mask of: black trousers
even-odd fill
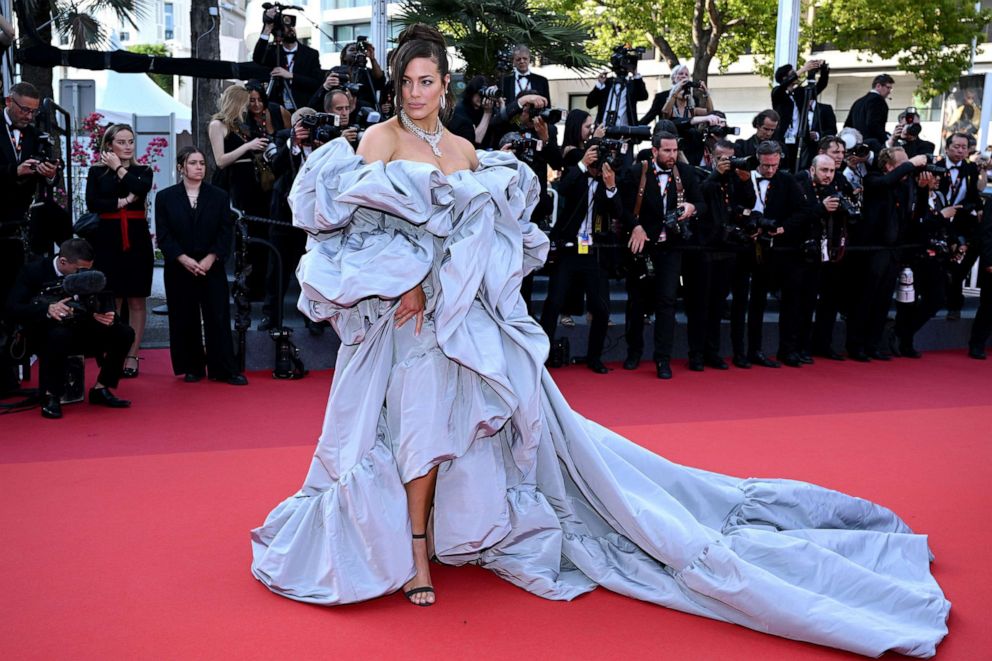
[[[895,332],[901,347],[909,348],[913,347],[913,336],[946,304],[946,293],[947,271],[945,265],[938,260],[924,257],[913,262],[910,266],[914,275],[915,302],[911,303],[896,303],[896,313]]]
[[[17,279],[18,274],[24,263],[24,254],[23,243],[18,236],[0,236],[0,323],[5,325],[0,331],[0,336],[5,337],[13,330],[13,320],[6,320],[6,305],[9,294]],[[16,373],[16,363],[11,359],[7,344],[1,344],[0,349],[0,394],[16,389],[18,385]]]
[[[721,356],[721,328],[723,307],[730,290],[735,262],[735,255],[729,253],[689,252],[683,256],[683,265],[685,281],[685,306],[687,318],[687,332],[690,358],[709,358]]]
[[[972,349],[981,350],[987,345],[992,332],[992,274],[982,270],[979,275],[978,282],[980,289],[979,307],[972,327],[969,344]]]
[[[974,242],[969,246],[969,250],[965,255],[962,261],[959,263],[952,262],[948,267],[948,274],[946,304],[948,310],[960,311],[964,304],[964,295],[962,290],[964,281],[973,267],[978,257],[978,249],[977,251]]]
[[[100,370],[97,382],[109,388],[116,388],[119,383],[124,362],[134,340],[134,329],[118,321],[107,327],[86,316],[77,320],[61,323],[48,321],[36,330],[32,337],[38,358],[39,387],[42,393],[47,392],[58,397],[63,396],[67,357],[79,354],[96,357]]]
[[[768,293],[774,289],[775,279],[775,267],[767,250],[764,258],[759,264],[754,251],[739,252],[733,273],[731,317],[731,333],[733,352],[735,356],[744,356],[762,351],[764,314],[767,304]]]
[[[194,276],[177,262],[173,261],[165,265],[164,277],[169,317],[170,354],[175,375],[190,373],[202,376],[207,371],[211,377],[223,379],[239,372],[234,352],[231,330],[229,289],[223,264],[217,261],[205,276]],[[201,336],[201,315],[203,331]]]
[[[883,249],[858,256],[852,277],[853,297],[847,320],[847,351],[851,353],[880,351],[882,337],[898,276],[898,256],[895,250]]]
[[[558,250],[559,255],[557,264],[550,275],[548,294],[543,307],[540,322],[550,341],[554,342],[558,319],[572,283],[578,283],[585,295],[592,318],[588,340],[587,361],[600,360],[605,340],[609,319],[609,305],[608,296],[604,296],[604,292],[608,292],[605,273],[599,265],[595,251],[583,255],[577,254],[577,247],[565,247]]]
[[[629,356],[639,358],[643,353],[644,320],[648,296],[655,309],[653,361],[670,360],[674,341],[675,317],[675,306],[682,265],[682,252],[675,250],[663,250],[653,249],[650,253],[654,266],[655,277],[642,280],[635,277],[627,277],[626,282],[627,299],[626,310],[625,336]]]
[[[851,262],[849,257],[845,257],[841,262],[824,263],[820,265],[817,278],[818,286],[818,296],[815,302],[815,317],[810,344],[803,349],[812,353],[830,353],[833,349],[833,335],[838,314],[842,312],[846,313],[848,308],[847,301],[855,290],[850,285]]]
[[[268,261],[265,287],[266,291],[262,309],[263,315],[274,321],[282,321],[281,310],[286,292],[289,288],[297,266],[305,248],[307,234],[299,228],[273,225],[269,228],[268,238],[278,252],[281,258],[281,272],[275,255],[270,255]]]
[[[808,303],[811,296],[815,299],[815,282],[816,274],[815,265],[806,262],[801,252],[793,250],[773,254],[770,259],[773,276],[780,286],[779,340],[778,355],[783,356],[800,351],[812,325],[812,317],[815,305]],[[807,312],[809,316],[808,322],[806,318]]]

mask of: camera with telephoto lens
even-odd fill
[[[825,76],[829,71],[829,67],[828,63],[824,61],[818,69],[813,69],[807,72],[807,79],[808,83],[815,83],[816,77],[818,73],[823,73]]]
[[[489,99],[494,100],[500,98],[502,95],[500,90],[498,86],[494,85],[491,85],[483,89],[478,92],[482,99]]]
[[[330,73],[334,74],[338,79],[338,87],[346,90],[352,93],[352,95],[357,96],[363,86],[361,83],[355,83],[351,82],[350,67],[338,65],[331,68]]]
[[[684,219],[680,219],[685,210],[684,207],[678,207],[677,210],[665,214],[662,219],[662,224],[664,229],[667,234],[678,237],[686,241],[692,239],[692,233],[688,218]]]
[[[71,316],[60,321],[68,323],[92,314],[105,314],[116,310],[116,300],[113,292],[106,290],[106,277],[101,271],[82,269],[76,273],[65,276],[43,288],[35,301],[47,306],[67,298],[72,299],[64,303],[74,312]]]
[[[347,128],[356,128],[358,132],[356,140],[361,141],[367,129],[371,126],[379,123],[383,121],[382,114],[369,107],[360,107],[357,113],[356,123]]]
[[[515,137],[506,144],[509,144],[514,154],[518,159],[528,164],[533,163],[538,147],[538,141],[530,132],[526,132]]]
[[[755,155],[750,156],[742,157],[733,157],[729,158],[730,166],[732,170],[756,171],[760,163],[759,158]]]
[[[628,48],[624,45],[613,47],[613,51],[610,58],[610,68],[616,76],[620,77],[636,71],[639,61],[645,52],[645,47]]]
[[[560,122],[565,112],[563,109],[549,107],[539,111],[536,115],[532,115],[532,117],[540,117],[543,121],[549,125],[556,124]]]
[[[863,158],[869,156],[871,152],[871,148],[867,145],[863,143],[856,144],[848,150],[848,154],[856,157]]]
[[[621,139],[603,138],[595,142],[587,143],[587,149],[594,145],[598,147],[597,158],[592,166],[602,170],[603,164],[608,164],[613,170],[617,171],[623,166],[624,156],[628,147],[627,141]]]
[[[312,115],[305,115],[300,119],[300,123],[309,130],[308,142],[311,144],[329,142],[341,135],[340,118],[338,115],[329,113],[316,113]]]
[[[933,154],[926,154],[927,164],[918,169],[921,171],[937,175],[943,175],[947,173],[948,169],[942,165],[938,165]]]
[[[271,33],[278,39],[282,39],[287,28],[295,28],[296,24],[296,16],[291,14],[285,14],[285,10],[302,10],[299,7],[283,5],[279,3],[269,3],[267,2],[262,4],[263,12],[263,25],[272,25]],[[266,12],[274,7],[277,11],[274,17],[269,17]]]
[[[735,127],[715,125],[705,125],[702,130],[704,137],[713,136],[719,138],[724,138],[730,135],[740,135],[740,127]]]
[[[847,216],[848,220],[853,223],[859,221],[861,218],[861,209],[860,205],[854,202],[839,192],[836,192],[829,197],[831,197],[838,200],[839,204],[838,210]]]
[[[647,126],[614,126],[606,126],[604,135],[605,139],[618,140],[632,139],[638,141],[651,138],[651,127]]]
[[[765,217],[762,212],[745,207],[737,206],[734,211],[735,224],[725,227],[725,238],[728,242],[742,244],[750,242],[756,233],[759,240],[769,241],[773,238],[769,235],[778,228],[778,221]]]
[[[682,87],[681,92],[684,96],[690,96],[692,93],[692,89],[701,90],[701,83],[690,79],[685,82]]]

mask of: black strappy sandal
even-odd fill
[[[422,607],[428,607],[434,605],[435,602],[431,602],[419,603],[412,600],[411,597],[417,594],[428,593],[435,593],[433,586],[424,586],[422,587],[411,588],[410,590],[404,591],[404,596],[413,604]],[[421,534],[412,534],[412,539],[422,539],[426,540],[427,535],[425,533]]]

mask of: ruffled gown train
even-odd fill
[[[446,176],[430,164],[402,161],[366,164],[340,139],[312,153],[291,192],[295,223],[311,233],[310,245],[297,270],[302,288],[299,308],[313,320],[330,320],[342,340],[322,433],[302,489],[277,506],[252,534],[254,576],[277,594],[305,602],[342,605],[395,592],[415,574],[404,484],[439,465],[432,529],[438,560],[451,565],[476,564],[541,597],[568,601],[600,585],[624,595],[773,634],[877,657],[888,650],[928,658],[945,635],[950,604],[930,573],[928,542],[885,507],[807,483],[777,479],[741,479],[674,464],[572,411],[543,366],[549,344],[539,325],[529,316],[519,292],[522,277],[544,262],[548,239],[527,220],[537,199],[537,177],[509,154],[479,152],[480,168]],[[412,321],[395,330],[392,317],[399,297],[420,282],[427,296],[426,321],[418,337]]]

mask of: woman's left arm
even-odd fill
[[[130,192],[139,197],[143,197],[151,190],[153,182],[153,173],[152,169],[146,166],[133,166],[127,169],[125,174],[120,178]],[[125,172],[122,168],[119,172]]]

